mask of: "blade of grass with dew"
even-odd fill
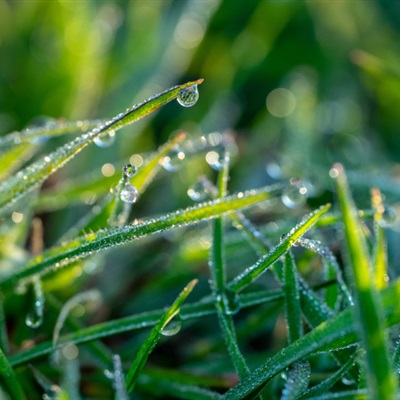
[[[321,215],[322,215],[330,208],[330,204],[321,207],[307,216],[288,233],[280,242],[280,243],[252,266],[248,268],[229,284],[229,288],[234,291],[238,291],[242,290],[255,280],[277,261],[282,256],[291,248],[298,238],[300,238],[305,232],[311,228]]]
[[[325,393],[333,387],[339,380],[343,378],[346,373],[350,370],[356,361],[356,359],[364,351],[359,349],[352,353],[352,354],[346,363],[341,366],[337,371],[328,378],[311,388],[298,399],[300,400],[304,400],[316,397]]]
[[[372,274],[372,268],[366,244],[353,200],[348,185],[346,176],[342,165],[335,164],[330,173],[335,180],[337,193],[342,214],[344,229],[349,257],[351,274],[354,280],[356,292],[356,316],[366,352],[368,376],[368,384],[374,398],[383,400],[396,398],[397,388],[397,378],[392,369],[388,353],[386,333],[384,328],[382,307]]]
[[[182,90],[195,86],[201,83],[202,79],[175,86],[160,94],[156,95],[118,115],[109,121],[99,126],[87,133],[83,134],[72,141],[60,147],[53,152],[47,155],[20,171],[14,176],[0,185],[0,193],[2,193],[0,200],[0,211],[4,210],[28,192],[41,184],[49,176],[63,166],[77,154],[98,137],[111,131],[115,131],[144,117],[155,111],[172,100],[176,99]]]
[[[5,152],[0,154],[0,181],[7,179],[35,154],[38,147],[32,144],[26,143],[19,146],[13,147]]]
[[[198,281],[195,279],[190,282],[182,291],[178,296],[174,302],[162,316],[156,324],[140,348],[131,366],[128,371],[126,378],[126,385],[129,392],[130,392],[134,389],[138,376],[154,348],[162,335],[163,330],[168,324],[179,312],[183,304],[187,297],[191,292]]]
[[[0,349],[5,353],[3,354],[8,354],[9,350],[9,345],[8,336],[7,332],[5,315],[4,310],[4,297],[2,292],[0,292]]]
[[[209,202],[201,203],[196,206],[174,212],[137,224],[131,224],[123,227],[92,233],[54,248],[31,260],[23,269],[0,281],[0,289],[10,288],[20,280],[31,278],[36,275],[43,275],[51,271],[55,271],[97,252],[121,245],[151,234],[159,233],[172,228],[191,224],[216,217],[233,210],[259,203],[279,194],[281,190],[280,184],[246,192]]]
[[[385,211],[380,190],[376,188],[371,188],[371,198],[373,207],[375,212],[374,215],[374,225],[375,241],[373,251],[373,271],[376,288],[379,290],[387,286],[388,281],[387,264],[387,248],[386,244],[385,231],[382,226],[383,220],[383,215]]]
[[[93,129],[98,126],[107,122],[106,120],[85,120],[83,121],[75,121],[71,122],[59,121],[61,122],[53,121],[45,126],[35,127],[30,127],[26,128],[21,131],[12,132],[0,138],[0,148],[22,144],[29,142],[33,143],[37,140],[44,138],[59,136],[64,134],[73,133],[78,131],[82,131],[84,132]]]
[[[332,350],[334,345],[346,346],[355,343],[359,340],[359,334],[357,325],[354,321],[354,307],[349,307],[329,320],[323,323],[267,360],[267,362],[257,368],[224,395],[223,399],[236,400],[249,399],[260,391],[261,388],[273,377],[295,362],[319,351]],[[400,304],[397,300],[400,293],[400,280],[393,285],[382,291],[382,299],[386,316],[386,322],[387,326],[400,323]]]
[[[285,254],[284,269],[283,278],[284,276],[283,285],[283,289],[285,296],[285,313],[288,329],[288,343],[291,343],[303,336],[303,332],[301,314],[300,299],[299,286],[297,276],[297,270],[292,253],[290,251]]]
[[[0,377],[5,384],[6,388],[8,388],[9,393],[11,394],[13,399],[18,400],[26,400],[27,398],[21,386],[20,382],[15,373],[7,358],[0,347]]]
[[[336,399],[345,400],[359,400],[372,399],[370,392],[366,390],[358,390],[360,391],[352,390],[348,390],[350,391],[346,391],[329,393],[323,395],[310,398],[310,400],[338,400]]]
[[[228,294],[226,290],[225,256],[224,252],[223,233],[223,219],[220,217],[214,220],[213,233],[213,243],[210,256],[210,265],[212,290],[215,298],[219,323],[223,336],[226,345],[232,362],[239,376],[243,377],[249,373],[249,369],[237,343],[237,339],[233,321],[231,314],[237,311],[231,309],[232,305],[228,298]],[[225,153],[223,162],[218,177],[218,197],[223,198],[227,193],[227,184],[229,177],[229,155]],[[232,293],[234,297],[236,293]]]
[[[86,343],[109,336],[125,332],[136,330],[153,326],[159,320],[163,314],[164,310],[155,310],[155,311],[138,314],[123,318],[98,324],[94,326],[79,329],[79,331],[69,334],[61,336],[58,341],[58,347],[68,344],[79,344]],[[182,321],[200,318],[207,316],[216,314],[214,298],[207,297],[195,303],[184,305],[181,309],[180,314]],[[282,300],[283,294],[279,289],[272,291],[259,291],[238,296],[241,309],[269,302]],[[9,357],[12,366],[19,366],[49,353],[54,350],[51,340],[36,345],[31,348]]]
[[[284,386],[281,399],[284,400],[298,400],[300,395],[306,391],[308,387],[310,379],[311,373],[311,368],[309,362],[306,360],[301,360],[296,362],[291,365],[289,369],[286,373],[287,379]]]

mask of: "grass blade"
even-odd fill
[[[343,222],[350,262],[350,270],[354,280],[356,291],[356,315],[367,356],[368,374],[368,382],[374,398],[385,399],[395,399],[397,388],[397,379],[392,370],[389,358],[383,321],[383,311],[372,274],[372,269],[366,244],[347,182],[346,176],[342,165],[336,163],[329,174],[335,179],[337,192],[342,213]]]
[[[299,339],[303,334],[300,301],[299,285],[297,277],[297,271],[292,253],[290,251],[285,254],[284,273],[284,280],[283,289],[285,296],[285,312],[288,328],[288,343],[291,343]]]
[[[126,385],[129,392],[133,390],[138,376],[146,362],[150,354],[158,342],[162,334],[162,331],[167,325],[179,312],[182,305],[198,281],[197,280],[193,280],[186,286],[168,310],[163,315],[151,331],[149,335],[139,350],[137,355],[126,376]]]
[[[281,185],[276,185],[242,193],[213,201],[201,203],[196,206],[181,210],[138,224],[127,225],[122,228],[117,228],[86,235],[70,242],[64,243],[60,246],[52,249],[31,260],[25,268],[4,279],[0,283],[0,289],[10,288],[20,280],[31,278],[36,275],[43,275],[53,270],[59,269],[99,251],[105,250],[118,245],[124,244],[148,235],[161,232],[171,228],[195,223],[200,221],[217,217],[230,211],[255,204],[265,200],[281,192]]]
[[[8,389],[10,394],[11,394],[13,399],[18,400],[25,400],[27,399],[22,388],[18,379],[12,367],[0,347],[0,376]]]
[[[330,208],[330,204],[321,207],[307,216],[286,235],[284,237],[279,244],[263,257],[255,264],[247,269],[229,284],[230,289],[234,291],[239,291],[245,288],[262,274],[283,255],[287,252],[296,241],[299,238],[308,230],[312,227],[317,220],[322,215]]]
[[[64,165],[87,146],[96,138],[111,131],[115,131],[144,117],[158,109],[169,102],[177,98],[180,91],[186,88],[200,84],[202,79],[173,87],[162,93],[154,96],[118,115],[109,121],[97,127],[91,131],[83,134],[72,141],[60,147],[53,152],[43,157],[19,172],[7,181],[0,185],[0,193],[2,193],[0,201],[0,212],[12,204],[28,192],[41,184],[45,179]]]

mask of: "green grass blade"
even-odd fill
[[[333,348],[335,345],[340,346],[347,346],[356,342],[359,340],[359,333],[353,321],[353,306],[349,308],[327,321],[321,324],[313,330],[272,357],[264,364],[256,369],[254,371],[225,394],[223,398],[229,400],[235,400],[250,399],[273,377],[298,360],[302,359],[316,352]],[[399,323],[400,319],[400,304],[397,300],[400,293],[400,281],[397,281],[395,285],[389,287],[382,292],[382,298],[386,313],[386,322],[388,326]]]
[[[386,334],[384,328],[382,306],[377,292],[365,239],[357,216],[357,212],[349,189],[346,176],[342,165],[336,163],[331,171],[331,175],[335,179],[337,192],[342,214],[346,239],[350,262],[350,271],[355,283],[356,293],[356,309],[360,330],[367,356],[368,374],[368,383],[374,397],[381,399],[393,399],[397,390],[397,378],[392,369],[388,354]]]
[[[304,400],[316,397],[325,393],[333,387],[335,383],[337,383],[352,367],[355,363],[356,359],[360,354],[361,350],[356,350],[351,356],[346,363],[341,366],[337,371],[328,378],[318,384],[310,389],[299,398],[299,400]]]
[[[162,316],[151,331],[149,335],[140,348],[126,376],[126,385],[129,392],[133,390],[138,376],[146,362],[149,356],[160,339],[163,330],[168,324],[179,312],[182,305],[198,281],[193,279],[182,291],[174,302]]]
[[[96,252],[124,244],[148,235],[161,232],[172,228],[195,223],[204,220],[216,217],[233,210],[256,204],[280,193],[281,185],[276,185],[242,193],[213,201],[203,203],[181,210],[138,224],[127,225],[122,228],[117,228],[86,235],[70,242],[64,243],[60,246],[52,249],[31,260],[25,268],[4,279],[0,283],[0,288],[10,288],[20,280],[31,278],[36,275],[43,275],[71,264]]]
[[[298,224],[281,240],[279,244],[263,257],[255,264],[247,269],[229,284],[230,289],[234,291],[239,291],[245,288],[262,274],[283,255],[287,252],[296,241],[299,238],[308,230],[312,227],[317,220],[322,215],[330,208],[330,204],[324,205],[326,206],[321,207],[307,216]]]
[[[371,394],[366,390],[350,390],[348,391],[338,392],[328,393],[323,395],[310,398],[310,400],[334,400],[338,399],[343,400],[359,400],[372,399]]]
[[[2,195],[0,199],[0,211],[12,204],[28,192],[38,186],[49,176],[60,168],[86,147],[97,137],[108,132],[117,130],[142,118],[155,111],[164,105],[178,97],[179,92],[183,89],[200,84],[202,79],[196,81],[187,83],[173,87],[162,93],[154,96],[140,104],[134,106],[123,113],[119,114],[109,121],[101,125],[89,132],[83,134],[72,141],[60,147],[53,152],[43,157],[39,160],[20,171],[14,176],[0,185],[0,192]]]
[[[13,399],[18,400],[25,400],[27,399],[22,388],[18,379],[13,369],[8,360],[0,347],[0,377],[5,384],[5,385]]]
[[[297,271],[292,253],[290,251],[285,254],[283,290],[285,294],[285,312],[288,328],[288,343],[292,343],[301,337],[303,333],[301,314],[300,300],[299,285],[297,277]]]
[[[36,149],[37,151],[37,146],[28,143],[24,143],[23,145],[13,147],[4,152],[0,154],[0,181],[8,178],[16,171],[35,154]]]
[[[287,400],[298,400],[300,395],[306,391],[308,387],[310,379],[311,374],[311,370],[310,363],[306,360],[300,360],[291,365],[289,369],[286,373],[287,379],[282,392],[282,399]]]

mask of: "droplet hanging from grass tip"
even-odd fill
[[[168,323],[161,331],[161,334],[165,336],[172,336],[178,333],[181,329],[182,325],[182,321],[180,315],[179,315],[177,316],[176,316],[170,321]]]
[[[194,105],[195,105],[199,98],[199,94],[198,87],[199,86],[195,85],[183,89],[178,93],[177,100],[180,105],[184,107],[190,107]]]
[[[124,202],[130,204],[132,204],[136,202],[138,198],[139,194],[137,188],[129,183],[126,183],[122,189],[120,195],[120,199]]]
[[[290,185],[283,190],[281,198],[284,205],[287,207],[292,209],[301,207],[306,201],[308,193],[307,187],[303,183],[301,180],[292,178],[290,181]]]
[[[106,148],[111,146],[115,141],[115,132],[116,131],[112,130],[108,132],[96,137],[94,140],[94,142],[98,147],[102,148]]]
[[[126,177],[129,178],[129,179],[134,177],[137,173],[137,168],[136,166],[131,164],[128,164],[123,167],[123,171]]]
[[[31,309],[26,316],[25,322],[28,327],[35,329],[41,326],[43,321],[44,307],[44,296],[40,279],[37,278],[32,282],[29,290],[28,299],[31,303]]]

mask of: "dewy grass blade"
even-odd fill
[[[335,179],[338,198],[341,208],[345,234],[349,256],[351,274],[354,280],[356,292],[356,316],[366,352],[368,369],[368,383],[374,398],[383,400],[396,398],[397,378],[392,369],[388,354],[383,318],[383,311],[379,296],[376,289],[367,247],[347,181],[343,166],[336,163],[330,171],[330,176]]]
[[[290,251],[285,254],[283,290],[285,294],[285,312],[288,329],[288,343],[291,343],[299,339],[303,334],[300,301],[299,285],[297,277],[297,271],[292,253]]]
[[[31,260],[23,269],[4,279],[0,283],[0,289],[10,288],[21,279],[30,279],[36,275],[43,275],[47,273],[69,265],[94,253],[127,243],[145,236],[161,232],[172,228],[190,224],[217,217],[227,212],[259,203],[279,194],[281,190],[280,184],[268,187],[253,190],[213,201],[201,203],[196,206],[181,210],[138,224],[131,224],[124,227],[107,230],[89,234],[56,247]]]
[[[204,80],[201,79],[173,87],[162,93],[154,96],[118,115],[109,121],[97,127],[91,131],[83,134],[72,141],[60,147],[53,152],[47,155],[20,171],[10,179],[0,185],[0,193],[2,194],[0,202],[0,212],[12,204],[28,192],[41,184],[45,179],[64,165],[98,137],[111,131],[115,131],[142,118],[155,111],[172,100],[176,99],[181,91],[188,88],[196,86]]]
[[[13,399],[18,400],[25,400],[27,399],[22,388],[18,379],[13,369],[8,360],[0,347],[0,378],[5,384],[8,389],[10,394],[11,394]]]
[[[267,270],[274,263],[291,248],[298,238],[300,238],[307,230],[311,228],[321,215],[322,215],[330,208],[330,204],[324,205],[326,206],[321,207],[307,216],[286,235],[284,237],[279,244],[263,257],[255,264],[247,269],[229,284],[229,288],[235,291],[239,291],[245,288]]]
[[[371,198],[373,207],[375,212],[374,217],[374,223],[375,241],[373,255],[373,265],[374,279],[376,287],[379,290],[387,286],[388,281],[387,264],[387,248],[386,244],[385,231],[382,226],[385,209],[380,190],[376,188],[371,188]]]
[[[269,380],[295,362],[319,351],[331,349],[336,345],[345,346],[356,343],[359,337],[357,328],[353,320],[353,306],[349,308],[327,321],[321,324],[313,330],[272,357],[268,359],[266,363],[256,369],[222,397],[227,400],[236,400],[251,399]],[[400,281],[397,281],[395,285],[389,287],[382,292],[382,298],[386,315],[386,322],[389,327],[400,322],[400,304],[397,299],[400,293]]]
[[[178,296],[177,298],[171,306],[162,316],[156,324],[140,348],[126,376],[126,385],[129,392],[133,390],[138,376],[146,362],[149,356],[160,339],[163,330],[168,324],[179,312],[182,305],[198,281],[195,279],[188,284]]]

